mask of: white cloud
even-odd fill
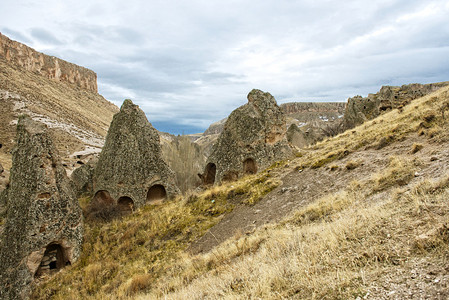
[[[383,84],[397,84],[448,80],[449,58],[449,24],[447,20],[449,6],[446,0],[382,0],[365,2],[355,1],[276,1],[272,0],[192,1],[157,0],[147,1],[93,1],[80,0],[58,1],[54,0],[28,1],[4,0],[0,12],[0,31],[37,49],[90,68],[98,73],[99,90],[106,98],[118,104],[125,98],[131,98],[144,109],[151,121],[172,124],[172,128],[190,125],[202,130],[210,123],[226,116],[238,106],[246,103],[246,95],[253,87],[269,91],[281,102],[299,100],[344,100],[351,95],[375,92]]]

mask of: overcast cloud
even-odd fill
[[[43,52],[92,69],[98,74],[99,93],[119,106],[125,98],[130,98],[144,110],[148,118],[157,129],[174,133],[188,133],[204,131],[210,123],[224,118],[235,108],[245,103],[247,93],[254,88],[270,92],[281,103],[293,101],[345,101],[348,97],[376,92],[383,85],[399,85],[416,82],[425,83],[449,80],[449,1],[438,0],[416,1],[409,0],[337,1],[312,0],[294,1],[289,0],[187,1],[148,1],[38,0],[2,0],[0,6],[0,32]]]

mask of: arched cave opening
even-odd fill
[[[117,205],[120,211],[130,213],[133,211],[134,206],[134,202],[131,198],[126,196],[123,196],[119,198],[117,202]]]
[[[159,200],[163,200],[167,198],[167,194],[164,186],[159,184],[157,184],[152,186],[151,186],[147,194],[147,201],[150,202]]]
[[[39,277],[45,274],[49,274],[57,271],[61,269],[67,265],[71,264],[67,257],[63,247],[59,244],[51,243],[46,248],[40,264],[35,274],[35,277]]]
[[[243,161],[243,173],[246,174],[256,174],[257,172],[257,166],[255,160],[251,158],[247,158],[247,159]]]
[[[96,203],[97,204],[103,206],[112,206],[114,203],[114,199],[111,197],[109,192],[105,190],[101,190],[95,193],[94,200]]]
[[[209,163],[206,165],[204,177],[203,178],[204,184],[208,185],[210,184],[214,184],[215,180],[216,172],[216,165],[213,163]]]

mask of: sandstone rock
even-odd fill
[[[93,195],[93,175],[98,159],[96,158],[92,158],[85,164],[78,168],[73,171],[70,177],[72,181],[72,184],[75,195],[78,197],[82,194],[86,194]]]
[[[200,175],[204,184],[208,184],[219,183],[225,180],[234,180],[245,174],[252,174],[258,171],[266,168],[275,161],[284,159],[292,155],[292,150],[289,146],[286,137],[286,122],[283,114],[272,95],[255,89],[248,94],[248,103],[238,108],[231,113],[226,122],[223,130],[217,141],[213,146],[212,153],[208,159],[204,173]]]
[[[35,50],[21,43],[11,40],[0,32],[0,56],[5,58],[6,60],[26,69],[26,70],[40,74],[50,79],[57,81],[61,81],[74,84],[88,91],[97,92],[97,77],[96,73],[86,68],[82,67],[76,65],[55,57],[46,55]]]
[[[365,98],[358,96],[348,99],[344,116],[344,120],[345,128],[351,128],[361,124],[366,121],[374,118],[386,111],[400,107],[408,104],[413,100],[424,96],[442,87],[449,85],[449,82],[439,82],[441,83],[421,84],[416,84],[402,85],[401,87],[393,86],[383,86],[377,94],[370,94]]]
[[[165,199],[177,194],[179,190],[175,184],[175,174],[162,159],[160,142],[158,133],[148,121],[143,111],[130,100],[125,100],[119,112],[113,118],[93,176],[93,186],[95,194],[94,202],[110,205],[118,205],[139,207],[151,201]]]
[[[80,254],[83,234],[83,227],[81,210],[73,193],[65,171],[60,163],[45,125],[32,121],[28,116],[22,116],[19,120],[17,128],[17,145],[13,152],[12,167],[10,171],[10,184],[7,190],[7,215],[0,248],[0,299],[24,299],[28,298],[34,278],[45,271],[40,268],[43,256],[49,251],[56,250],[58,254],[58,263],[50,265],[50,269],[56,270],[77,260]]]

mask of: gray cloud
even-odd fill
[[[13,39],[22,41],[24,43],[31,43],[31,40],[23,34],[22,33],[15,30],[11,29],[7,27],[3,27],[1,28],[1,32],[2,32],[8,36]]]
[[[46,30],[42,28],[32,28],[31,31],[31,36],[40,42],[43,43],[51,45],[61,45],[64,43],[54,36],[51,32]]]
[[[244,0],[227,2],[219,1],[137,1],[94,3],[83,0],[61,4],[55,0],[47,0],[46,5],[36,2],[30,6],[22,6],[13,2],[3,6],[0,12],[0,27],[7,34],[40,50],[92,69],[98,74],[99,90],[106,98],[119,105],[126,98],[131,98],[144,109],[150,121],[167,128],[204,129],[207,125],[228,115],[232,110],[246,102],[246,94],[253,88],[258,88],[272,93],[280,103],[290,101],[345,101],[349,96],[377,91],[384,84],[399,85],[412,82],[431,82],[448,80],[449,60],[449,4],[444,0],[380,0],[365,2],[355,1],[280,1],[268,0],[260,1]],[[35,19],[38,14],[45,14],[46,18]]]

